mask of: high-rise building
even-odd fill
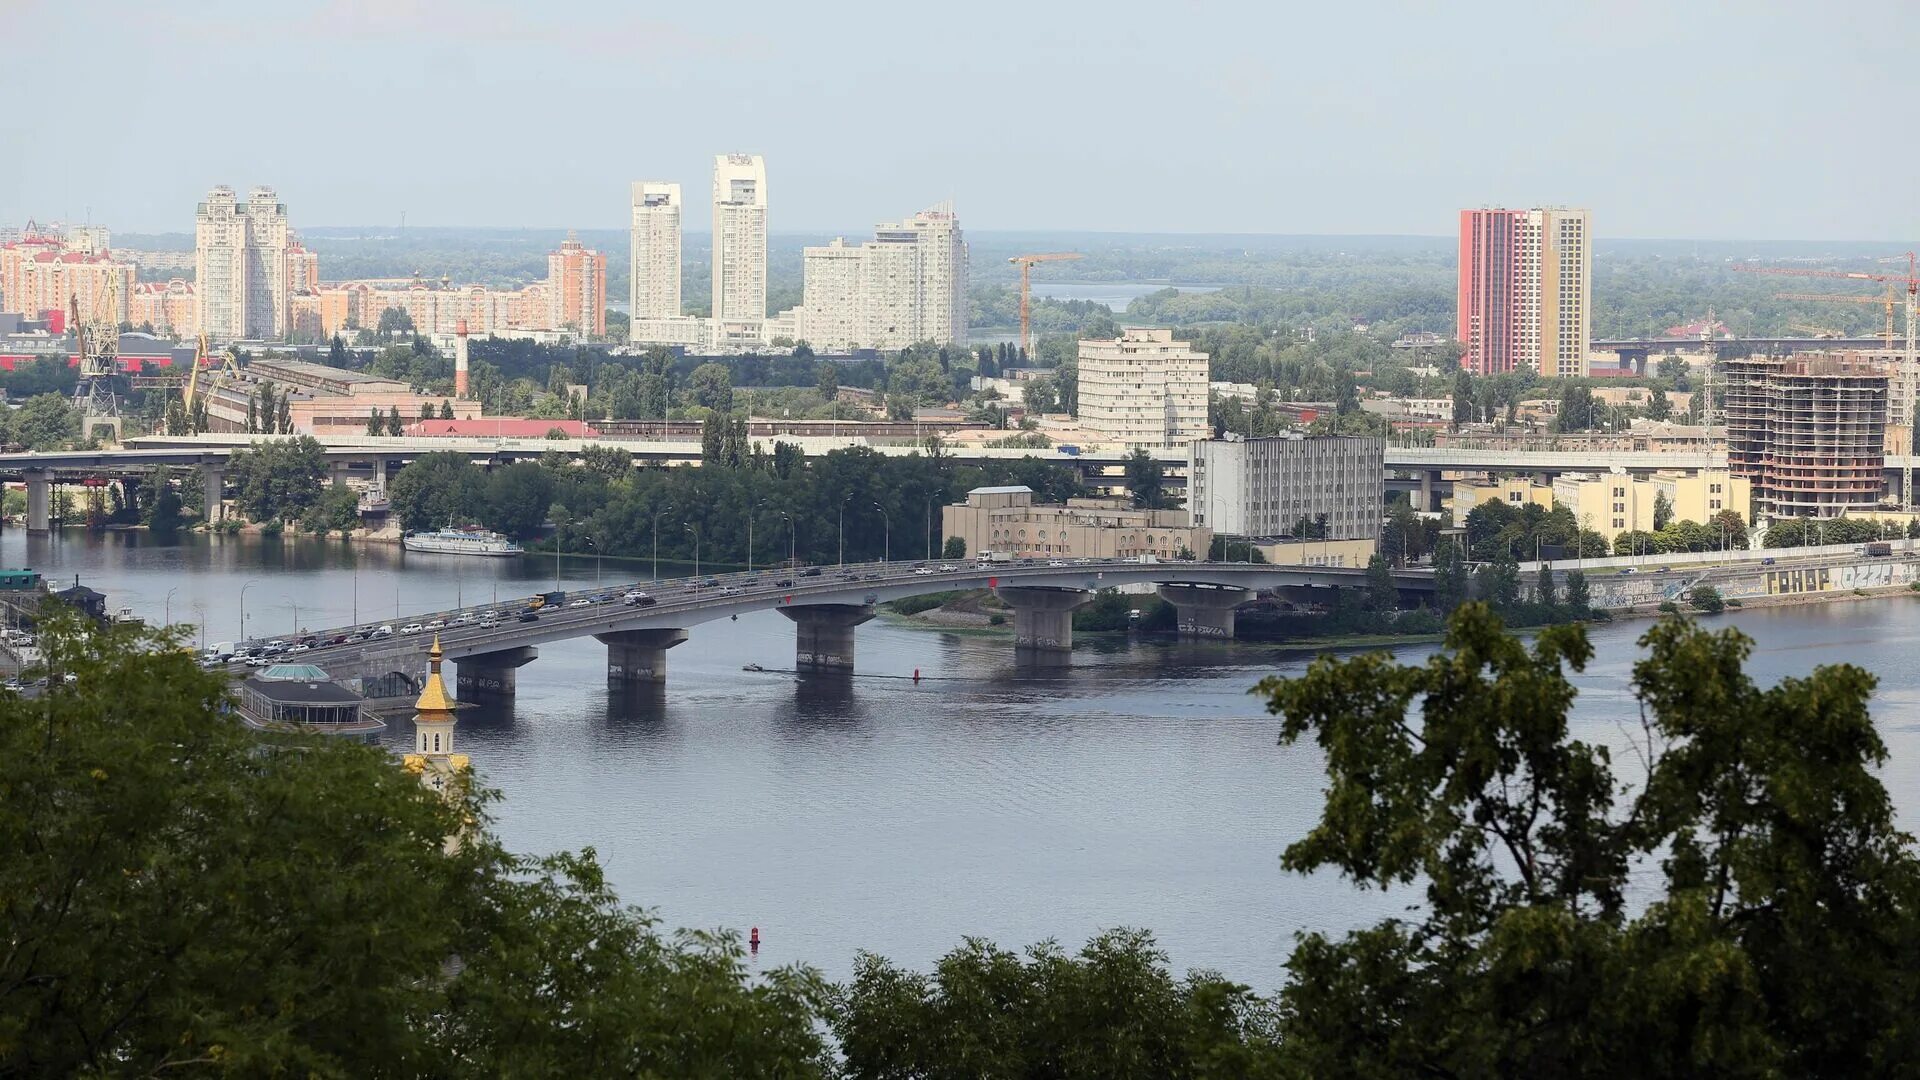
[[[1798,354],[1788,357],[1747,357],[1722,360],[1728,470],[1751,481],[1756,517],[1833,517],[1876,506],[1883,492],[1889,377],[1886,369],[1875,361],[1849,354]]]
[[[1198,439],[1188,445],[1188,509],[1194,526],[1210,528],[1215,535],[1250,537],[1298,536],[1308,532],[1323,540],[1378,539],[1385,505],[1384,439],[1358,436],[1284,436],[1250,439],[1231,435],[1222,439]]]
[[[1461,211],[1458,257],[1456,338],[1467,348],[1462,364],[1481,375],[1528,368],[1550,377],[1586,375],[1591,328],[1590,281],[1591,277],[1590,214],[1586,209],[1537,208],[1533,209],[1473,209]]]
[[[630,257],[630,317],[633,321],[680,317],[682,307],[682,188],[676,183],[653,181],[633,182]]]
[[[874,239],[854,249],[838,238],[828,245],[805,248],[800,333],[816,349],[872,348],[897,350],[922,341],[964,345],[967,335],[968,252],[951,203],[942,203],[900,222],[879,224]]]
[[[116,324],[128,321],[136,267],[107,251],[91,252],[74,248],[69,242],[43,234],[0,245],[0,311],[14,312],[33,318],[49,311],[67,312],[76,303],[82,323],[110,322]]]
[[[606,283],[606,255],[584,247],[570,231],[559,249],[548,254],[548,280],[549,328],[565,329],[597,337],[605,337]]]
[[[218,340],[250,339],[279,340],[289,332],[290,271],[287,258],[292,245],[286,210],[271,188],[255,187],[242,204],[231,187],[215,187],[196,211],[195,289],[200,330]]]
[[[732,337],[765,322],[767,282],[767,190],[764,158],[758,155],[730,154],[716,156],[713,176],[712,317],[720,336]]]
[[[1078,422],[1084,428],[1131,449],[1177,448],[1192,440],[1206,438],[1210,431],[1208,416],[1209,372],[1208,355],[1194,350],[1188,342],[1174,341],[1172,330],[1161,328],[1127,328],[1115,340],[1085,339],[1078,344]]]

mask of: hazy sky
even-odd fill
[[[1888,240],[1914,238],[1920,157],[1911,114],[1920,86],[1920,4],[1912,0],[1710,3],[1687,0],[1491,3],[958,0],[949,3],[738,0],[695,4],[490,0],[149,1],[0,0],[10,107],[0,114],[0,222],[86,215],[122,230],[191,230],[193,205],[212,184],[276,186],[298,225],[408,224],[625,227],[629,180],[660,177],[684,184],[690,230],[706,229],[712,154],[738,150],[766,155],[773,230],[853,232],[951,197],[969,229],[1446,234],[1463,205],[1589,205],[1600,237]]]

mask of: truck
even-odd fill
[[[982,551],[977,554],[976,561],[982,563],[989,563],[996,564],[1013,562],[1012,552],[1000,551]]]
[[[1889,557],[1892,553],[1892,548],[1890,542],[1870,542],[1865,547],[1865,554],[1870,557]]]
[[[564,591],[550,591],[535,595],[528,604],[528,610],[538,610],[548,607],[559,607],[564,603],[566,595]]]

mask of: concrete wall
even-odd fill
[[[1756,566],[1709,574],[1677,568],[1670,573],[1603,574],[1588,577],[1593,606],[1607,608],[1650,607],[1666,600],[1684,602],[1684,594],[1701,581],[1717,589],[1724,599],[1752,600],[1794,595],[1843,594],[1858,590],[1905,588],[1920,579],[1920,560],[1856,557],[1824,565]],[[1564,589],[1564,574],[1556,574],[1558,584]],[[1530,588],[1533,581],[1522,578]]]

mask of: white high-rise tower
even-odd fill
[[[682,296],[682,197],[680,184],[657,181],[637,181],[632,184],[632,211],[630,255],[630,316],[632,320],[674,318],[681,314]]]
[[[196,296],[201,330],[216,339],[284,340],[289,327],[288,258],[290,234],[286,209],[271,188],[255,187],[241,204],[230,187],[215,187],[199,206],[196,218]]]
[[[765,162],[760,155],[729,154],[716,156],[713,181],[712,317],[717,335],[726,338],[758,333],[766,318],[767,256],[767,200]]]

